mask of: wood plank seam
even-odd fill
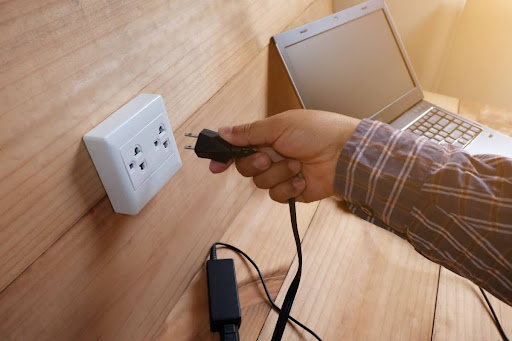
[[[441,266],[439,266],[438,277],[437,282],[437,286],[434,304],[434,310],[432,322],[431,337],[431,341],[433,341],[434,337],[435,324],[435,320],[437,308],[437,302],[439,293],[439,289],[441,273]]]

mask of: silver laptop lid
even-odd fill
[[[371,118],[386,122],[390,122],[405,111],[423,99],[423,94],[399,36],[395,28],[388,10],[383,0],[372,0],[275,36],[274,40],[304,108],[337,112],[359,118]]]

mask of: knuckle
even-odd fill
[[[285,202],[286,200],[284,199],[283,201],[283,198],[278,191],[272,190],[270,190],[269,193],[270,198],[274,201],[281,203]]]
[[[242,176],[246,177],[250,177],[253,175],[250,167],[246,160],[237,160],[235,163],[237,170]]]
[[[252,123],[246,123],[235,127],[234,129],[235,131],[238,135],[249,136],[251,129],[251,127]]]

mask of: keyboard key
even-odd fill
[[[468,123],[464,122],[462,124],[463,127],[467,128],[471,127],[470,126]]]
[[[449,122],[446,118],[441,119],[438,123],[438,125],[442,126],[446,126]]]
[[[439,125],[440,124],[435,124],[434,127],[436,129],[441,130],[443,126]]]
[[[445,126],[443,130],[448,133],[450,134],[457,126],[456,124],[452,122],[453,123],[451,123],[446,126]]]
[[[454,119],[454,123],[459,124],[459,126],[462,122],[462,121],[458,119]]]
[[[438,141],[442,141],[443,139],[441,136],[437,135],[436,136],[435,134],[434,139]]]
[[[477,133],[481,131],[482,130],[474,126],[473,125],[470,129],[475,132],[477,132]]]
[[[433,134],[437,134],[439,131],[438,130],[434,128],[429,128],[431,129],[427,130]]]
[[[461,138],[457,141],[465,145],[466,143],[467,145],[468,141],[462,138]]]
[[[465,132],[467,133],[465,134],[472,136],[473,137],[477,134],[473,131],[469,130]]]
[[[428,119],[428,122],[434,124],[440,119],[440,116],[436,114],[434,115]]]
[[[422,125],[428,128],[432,127],[432,124],[431,124],[427,122]]]
[[[457,130],[453,131],[450,135],[451,138],[456,139],[457,139],[462,136],[463,133],[461,132],[462,131]]]
[[[421,136],[422,135],[422,131],[421,131],[417,129],[413,131],[413,133]]]
[[[429,132],[427,132],[423,135],[426,136],[427,138],[431,138],[435,135]]]
[[[471,140],[472,138],[472,136],[467,134],[465,134],[461,137],[467,140]]]
[[[446,139],[445,137],[445,141],[448,143],[453,144],[453,143],[455,140],[449,137],[447,137]]]
[[[448,134],[446,132],[442,131],[437,134],[443,137],[447,137]]]
[[[426,127],[422,126],[418,127],[419,130],[423,132],[424,132],[428,129]]]

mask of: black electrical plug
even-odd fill
[[[257,152],[255,149],[248,147],[241,147],[232,145],[220,137],[217,132],[207,129],[203,129],[199,135],[191,133],[185,133],[185,136],[197,138],[197,142],[195,146],[188,145],[184,148],[194,150],[197,156],[201,158],[205,158],[217,161],[223,163],[227,163],[230,159],[246,157]]]

